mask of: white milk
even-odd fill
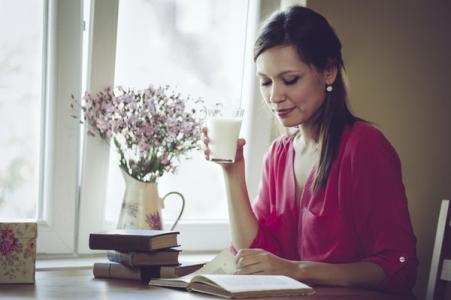
[[[229,162],[233,162],[235,158],[236,151],[237,145],[237,140],[239,136],[242,119],[241,117],[237,118],[215,117],[210,117],[207,121],[210,155],[210,160],[214,161]]]

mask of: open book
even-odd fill
[[[193,273],[179,278],[169,279],[151,279],[148,285],[157,286],[183,288],[189,291],[193,291],[210,294],[227,298],[243,298],[281,296],[285,296],[313,294],[314,290],[309,286],[286,276],[278,275],[234,275],[236,269],[234,257],[227,248],[223,251],[204,267]]]

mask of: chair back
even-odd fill
[[[449,200],[442,200],[437,226],[430,271],[427,289],[426,300],[438,300],[447,299],[446,296],[450,297],[450,291],[447,291],[447,282],[451,282],[451,225],[450,227],[451,208]]]

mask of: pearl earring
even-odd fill
[[[326,91],[330,93],[331,92],[333,91],[333,86],[331,85],[326,85]]]

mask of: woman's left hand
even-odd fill
[[[281,258],[267,251],[260,249],[242,249],[237,252],[235,259],[236,259],[237,270],[236,274],[249,275],[247,274],[272,275],[284,275],[292,277],[295,277],[296,270],[298,266],[296,262]]]

